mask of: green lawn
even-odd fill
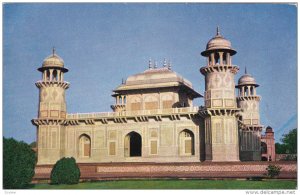
[[[60,185],[38,184],[32,184],[30,189],[296,189],[297,183],[296,181],[276,180],[253,181],[239,180],[121,180],[119,181],[105,181],[89,182],[85,182],[73,185]]]

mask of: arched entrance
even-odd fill
[[[82,134],[79,138],[79,147],[78,149],[79,153],[79,157],[90,157],[91,155],[91,141],[89,136],[85,134]]]
[[[179,133],[179,154],[182,155],[186,156],[189,155],[194,155],[194,135],[192,131],[188,130],[184,130]]]
[[[142,140],[141,135],[135,132],[129,132],[125,137],[124,147],[124,151],[125,157],[135,157],[142,156]]]
[[[265,142],[261,142],[261,153],[263,154],[267,154],[267,144]]]

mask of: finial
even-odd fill
[[[171,61],[169,61],[168,65],[168,69],[171,70]]]
[[[217,28],[217,36],[220,36],[220,30],[218,25]]]
[[[157,61],[155,61],[154,65],[154,69],[158,68],[157,67]]]
[[[56,51],[54,46],[52,49],[53,57],[55,55],[55,51]]]
[[[247,67],[245,65],[245,74],[247,74]]]
[[[124,78],[122,78],[122,84],[124,84]]]
[[[166,67],[167,65],[166,57],[165,59],[164,57],[163,67]]]
[[[150,57],[149,62],[149,69],[152,69],[152,61]]]

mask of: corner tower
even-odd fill
[[[208,161],[239,161],[239,148],[238,131],[236,114],[239,110],[236,103],[234,76],[239,70],[238,66],[232,65],[232,56],[236,54],[236,52],[231,46],[231,42],[222,37],[218,27],[217,29],[217,34],[207,43],[206,50],[201,53],[201,55],[207,58],[207,65],[199,70],[205,77],[205,98],[204,96],[205,106],[198,111],[205,119],[205,151],[206,155],[205,159]]]
[[[32,120],[32,123],[37,126],[37,132],[38,164],[52,164],[61,158],[64,154],[64,140],[66,112],[65,90],[69,88],[69,83],[64,81],[64,73],[68,72],[68,69],[64,67],[64,61],[56,54],[54,48],[52,54],[45,59],[42,64],[42,67],[37,69],[42,73],[42,80],[37,81],[35,84],[39,89],[39,99],[38,118]]]
[[[247,74],[247,70],[245,67],[245,74],[240,78],[236,87],[238,90],[237,102],[238,106],[241,110],[239,119],[240,139],[240,159],[243,161],[261,161],[261,152],[260,148],[261,144],[261,137],[262,125],[260,124],[259,105],[261,97],[256,94],[256,88],[260,85],[258,85],[253,77],[249,74]]]

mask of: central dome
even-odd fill
[[[202,95],[197,92],[193,89],[192,83],[177,73],[169,69],[169,68],[164,67],[162,68],[157,68],[145,70],[144,72],[133,75],[128,77],[124,83],[123,81],[121,85],[114,90],[115,93],[119,93],[120,91],[141,90],[154,89],[158,90],[162,90],[168,88],[176,88],[178,87],[187,91],[194,97],[202,97]]]
[[[201,53],[201,55],[206,56],[207,56],[212,52],[210,51],[217,50],[227,50],[232,55],[236,54],[236,51],[232,48],[231,43],[231,42],[223,37],[220,33],[219,28],[217,28],[217,32],[216,36],[209,40],[209,41],[206,46],[206,50]]]
[[[178,82],[183,83],[188,86],[192,88],[192,83],[177,73],[167,68],[159,68],[155,69],[149,69],[141,73],[127,77],[126,84],[128,85],[132,85],[151,84],[158,84],[167,83]]]

